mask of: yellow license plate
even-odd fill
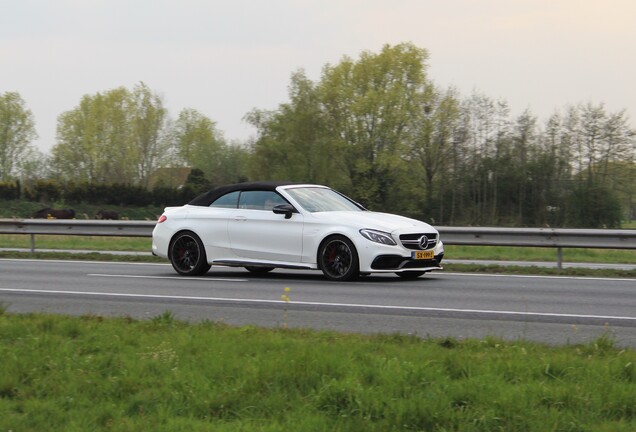
[[[425,251],[413,251],[412,254],[412,258],[418,260],[429,260],[434,259],[434,251],[432,250],[427,250]]]

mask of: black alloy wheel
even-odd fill
[[[356,249],[352,242],[344,236],[337,235],[328,238],[321,244],[318,254],[318,261],[320,268],[327,279],[335,281],[347,281],[356,279],[359,275],[359,263]]]
[[[169,251],[169,258],[173,267],[177,273],[187,276],[196,276],[205,274],[211,267],[207,262],[205,250],[201,241],[197,235],[188,231],[180,232],[172,241]]]

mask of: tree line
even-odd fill
[[[273,110],[253,109],[244,119],[256,128],[256,136],[245,143],[229,143],[213,121],[194,109],[184,109],[172,120],[158,95],[142,82],[130,90],[124,87],[83,97],[77,107],[58,116],[57,138],[49,156],[37,152],[30,143],[36,138],[33,116],[17,93],[0,93],[0,181],[21,180],[24,188],[36,180],[46,179],[63,184],[121,184],[148,189],[171,186],[168,178],[157,178],[158,169],[193,168],[189,183],[193,191],[221,184],[250,180],[288,180],[331,185],[374,210],[406,214],[441,225],[616,227],[636,214],[636,133],[624,111],[609,113],[602,104],[582,103],[558,110],[542,123],[529,109],[514,118],[507,103],[476,92],[466,97],[453,88],[442,89],[427,77],[428,51],[408,43],[384,46],[378,53],[365,51],[356,59],[345,56],[337,64],[324,66],[319,81],[311,81],[301,69],[291,75],[288,100]]]

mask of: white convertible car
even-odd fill
[[[153,254],[169,259],[177,273],[188,276],[205,274],[212,265],[243,267],[252,272],[267,272],[276,268],[321,270],[326,278],[336,281],[346,281],[372,273],[395,273],[404,278],[416,278],[429,271],[441,269],[444,247],[437,230],[427,223],[392,214],[372,212],[329,187],[318,185],[275,182],[253,182],[223,186],[202,194],[183,207],[167,207],[153,230],[152,245]]]

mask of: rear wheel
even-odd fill
[[[207,263],[207,259],[204,247],[199,237],[195,234],[189,231],[185,231],[180,233],[172,240],[169,251],[169,258],[173,267],[177,273],[187,276],[194,276],[206,274],[211,266]]]
[[[318,252],[318,263],[325,277],[334,281],[347,281],[356,279],[359,275],[359,263],[356,249],[352,242],[344,236],[337,235],[327,238],[321,245]]]

